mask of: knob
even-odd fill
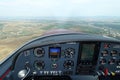
[[[26,69],[22,69],[24,70],[20,70],[18,73],[18,77],[20,78],[22,78],[26,77],[27,71]]]
[[[65,64],[63,64],[66,69],[71,69],[74,65],[74,61],[70,60],[68,60],[63,63]]]
[[[52,66],[52,68],[56,69],[58,66],[56,63],[54,63],[50,66]]]
[[[44,68],[45,66],[45,65],[44,61],[35,61],[34,65],[36,69],[40,70]]]

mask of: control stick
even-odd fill
[[[27,67],[27,68],[19,71],[18,73],[18,77],[22,79],[20,80],[24,80],[29,73],[30,72],[30,68]]]

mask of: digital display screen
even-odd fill
[[[60,57],[61,49],[60,47],[50,47],[49,50],[49,57],[52,58],[59,58]]]
[[[82,48],[81,60],[92,60],[94,55],[95,49],[95,44],[84,44],[83,43]]]

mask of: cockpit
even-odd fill
[[[51,32],[43,35],[43,36],[28,42],[21,47],[16,50],[11,56],[2,63],[0,65],[0,80],[85,80],[119,80],[120,72],[120,41],[116,39],[113,38],[90,34],[76,32],[62,31],[63,32],[55,31],[57,32],[52,31]]]

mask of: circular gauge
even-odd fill
[[[34,51],[34,55],[38,57],[40,57],[44,56],[45,51],[44,50],[43,48],[36,48]]]
[[[67,69],[71,69],[74,65],[74,61],[70,60],[68,60],[64,62],[63,66]]]
[[[111,64],[115,64],[116,63],[116,59],[110,59],[108,63]]]
[[[34,65],[36,69],[38,69],[39,70],[44,69],[45,65],[44,61],[35,61]]]
[[[102,52],[102,56],[108,56],[108,51],[107,50],[103,50]]]
[[[106,65],[107,60],[105,59],[101,59],[100,62],[100,64],[104,65],[105,63]]]
[[[69,58],[73,58],[74,57],[75,51],[73,48],[67,48],[64,53],[65,55],[65,57]]]
[[[117,56],[117,51],[116,50],[112,50],[111,52],[111,56]]]

